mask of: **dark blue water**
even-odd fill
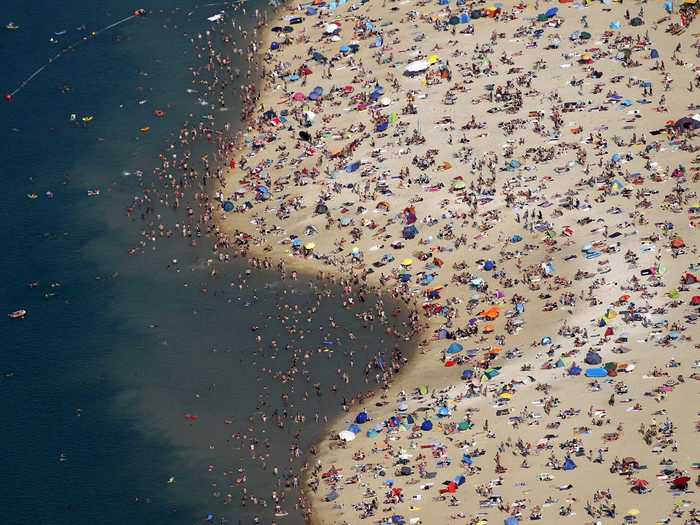
[[[237,261],[222,265],[212,262],[206,238],[195,247],[175,239],[149,244],[146,255],[128,256],[146,225],[124,213],[132,198],[149,179],[159,153],[172,143],[181,122],[200,118],[206,112],[186,90],[191,85],[189,67],[198,60],[189,40],[208,27],[205,18],[217,12],[218,7],[197,7],[185,1],[152,0],[147,17],[134,19],[66,53],[1,108],[0,216],[3,252],[0,267],[0,398],[2,403],[0,524],[39,523],[50,525],[204,523],[211,512],[215,521],[251,523],[255,515],[270,523],[272,506],[240,505],[240,487],[234,481],[245,468],[248,490],[267,499],[279,480],[269,472],[274,465],[289,466],[289,444],[295,441],[305,449],[322,433],[323,425],[287,424],[283,430],[261,422],[260,416],[280,407],[280,395],[290,394],[290,412],[334,416],[342,399],[361,386],[361,374],[356,370],[347,386],[335,375],[352,350],[360,367],[379,349],[391,349],[395,342],[383,339],[380,326],[373,332],[337,306],[336,298],[317,299],[308,280],[280,282],[276,272],[253,272],[243,290],[236,286],[246,267]],[[9,92],[63,46],[130,14],[133,8],[115,0],[45,4],[11,0],[3,4],[2,25],[13,19],[21,29],[0,31],[0,60],[3,65],[2,89]],[[271,378],[274,373],[289,370],[293,358],[286,345],[301,350],[299,368],[306,371],[285,384]],[[292,508],[297,492],[291,489],[283,508],[291,513],[284,523],[301,523],[301,515]],[[27,319],[11,321],[4,314],[22,307],[30,311]],[[230,91],[232,123],[237,120],[236,86]],[[163,222],[170,226],[182,218],[163,209]],[[251,435],[260,441],[255,458],[248,450]],[[324,383],[324,396],[314,396],[312,382]],[[332,339],[334,352],[318,353],[326,339]],[[258,343],[248,327],[258,325],[264,341]],[[330,330],[328,317],[334,317],[344,329]],[[166,119],[154,118],[154,108],[166,109]],[[306,333],[287,333],[291,321]],[[338,382],[338,392],[330,395],[325,386]],[[251,17],[239,15],[239,23],[251,25]],[[90,197],[87,192],[99,188],[101,195]],[[346,329],[359,335],[349,342]],[[233,440],[236,431],[247,437]],[[147,135],[138,129],[152,127]]]
[[[184,500],[168,500],[159,495],[175,453],[164,436],[145,432],[138,411],[117,409],[125,391],[106,365],[108,355],[148,344],[149,336],[138,331],[113,310],[119,301],[130,304],[140,314],[136,296],[129,297],[116,272],[137,271],[124,256],[136,233],[124,219],[124,209],[135,184],[122,172],[144,168],[187,110],[184,92],[191,49],[183,33],[206,28],[204,9],[188,17],[172,8],[192,9],[188,3],[160,1],[145,6],[157,14],[132,21],[67,53],[1,108],[0,139],[3,143],[0,167],[3,189],[0,193],[2,261],[0,268],[0,331],[3,341],[0,363],[3,422],[0,443],[4,452],[0,480],[0,523],[84,524],[89,523],[191,523],[203,512]],[[0,31],[0,60],[2,64],[2,90],[8,91],[60,49],[85,34],[129,15],[134,6],[117,1],[29,2],[10,0],[3,2],[2,25],[13,19],[21,29]],[[4,314],[21,306],[29,310],[28,319],[12,322]],[[93,123],[83,126],[70,122],[70,114],[94,116]],[[155,105],[169,108],[167,119],[155,120],[152,114]],[[48,42],[55,32],[66,31],[57,44]],[[100,197],[87,197],[87,189],[101,188]],[[137,131],[146,124],[154,129],[147,137]],[[126,352],[118,360],[127,365],[129,357]]]

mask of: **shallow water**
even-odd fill
[[[390,350],[394,343],[371,331],[339,307],[337,298],[325,299],[311,322],[297,314],[307,333],[288,335],[280,320],[266,315],[279,312],[278,298],[305,307],[314,301],[307,279],[281,282],[274,271],[255,271],[244,290],[229,285],[245,268],[241,262],[211,266],[205,239],[196,249],[177,239],[156,242],[157,250],[145,256],[127,257],[138,236],[141,222],[128,220],[124,212],[139,183],[138,169],[147,177],[160,151],[188,114],[203,114],[194,97],[186,93],[194,57],[188,36],[207,29],[205,20],[217,7],[196,8],[189,2],[157,0],[146,6],[154,14],[131,21],[61,57],[1,109],[4,151],[0,168],[6,187],[0,194],[4,256],[0,271],[0,304],[8,312],[24,306],[31,314],[21,322],[0,318],[4,340],[0,369],[5,421],[1,440],[5,453],[0,482],[0,523],[105,524],[202,523],[211,512],[216,520],[248,523],[259,513],[269,523],[271,508],[239,507],[240,491],[227,486],[234,475],[226,473],[244,467],[249,471],[248,490],[269,498],[274,479],[271,466],[288,464],[288,444],[299,428],[304,450],[318,437],[323,425],[288,423],[283,431],[260,421],[260,413],[271,413],[288,391],[291,415],[301,405],[308,417],[336,414],[343,396],[359,388],[359,369],[376,350]],[[8,92],[65,42],[75,41],[87,29],[102,27],[129,14],[132,7],[110,0],[87,4],[73,1],[47,6],[8,0],[2,14],[20,24],[20,30],[1,32],[0,58],[6,67],[2,85]],[[287,343],[312,351],[307,367],[313,380],[282,384],[260,370],[289,368],[290,351],[282,350]],[[341,330],[334,331],[333,352],[315,353],[322,345],[329,315],[359,336],[352,344]],[[352,382],[346,388],[336,373],[350,347],[359,354]],[[252,424],[264,461],[250,459],[249,443],[229,437],[237,431],[248,435]],[[284,523],[301,523],[290,496],[284,506],[291,513]],[[89,126],[70,123],[70,114],[95,116]],[[165,120],[152,117],[156,106],[168,110]],[[54,32],[67,31],[56,45],[48,41]],[[315,381],[323,383],[323,396],[317,397],[312,388]],[[87,197],[87,189],[101,188],[99,197]],[[331,395],[327,386],[337,382],[339,392]],[[255,407],[261,396],[273,406]],[[269,343],[273,337],[280,343],[275,351]],[[151,125],[151,132],[145,135],[137,130]],[[238,115],[232,96],[231,118]],[[254,336],[264,333],[259,345]],[[262,441],[269,436],[269,451]],[[209,274],[217,266],[218,277]]]

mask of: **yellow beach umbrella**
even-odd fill
[[[316,245],[315,243],[311,242],[310,242],[305,245],[305,249],[310,251],[314,249],[315,249]]]
[[[505,392],[501,394],[500,393],[499,398],[504,399],[510,399],[513,397],[512,393],[506,392]]]
[[[634,508],[627,511],[627,515],[632,516],[637,516],[640,514],[640,510],[635,508]]]
[[[413,260],[410,258],[406,258],[402,260],[401,265],[404,266],[410,266],[413,264]]]
[[[437,55],[433,54],[434,55],[430,55],[427,60],[430,65],[431,65],[439,61],[440,59],[441,58]]]

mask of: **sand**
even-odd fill
[[[699,286],[689,275],[700,276],[697,224],[700,218],[697,134],[669,125],[696,112],[698,64],[697,20],[678,32],[679,12],[665,13],[663,3],[505,3],[498,15],[449,26],[449,18],[471,10],[459,5],[408,1],[345,5],[308,16],[305,8],[287,8],[271,26],[285,27],[295,15],[303,18],[283,43],[282,33],[270,32],[261,49],[282,43],[266,55],[259,104],[219,196],[237,209],[219,212],[221,229],[256,254],[278,257],[298,269],[368,280],[425,312],[423,341],[410,365],[388,384],[376,370],[384,395],[342,414],[333,425],[308,476],[315,523],[500,523],[509,517],[524,521],[565,519],[574,523],[683,522],[693,515],[699,389],[697,327]],[[364,409],[369,417],[350,442],[338,438]],[[613,377],[584,377],[607,365]],[[683,474],[691,477],[688,488],[671,483]],[[317,102],[306,98],[317,85],[324,89]],[[600,365],[583,362],[591,350],[601,358]],[[417,234],[402,238],[414,215]],[[540,22],[536,17],[552,7],[559,12]],[[576,31],[590,33],[590,39],[570,38]],[[457,353],[445,353],[453,342],[463,346]],[[433,422],[432,430],[420,430],[425,419]],[[409,62],[421,72],[406,75]],[[568,457],[576,466],[562,469]],[[630,24],[639,15],[643,25]]]

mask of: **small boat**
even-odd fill
[[[15,23],[16,22],[11,21],[7,23],[5,27],[9,30],[15,30],[19,29],[20,26]]]
[[[92,122],[94,117],[92,116],[84,116],[83,115],[82,120],[84,123],[88,123]]]
[[[100,195],[100,190],[99,188],[97,189],[88,189],[87,191],[87,195],[91,197]]]
[[[11,319],[20,319],[26,317],[28,314],[27,310],[23,309],[19,309],[17,310],[12,312],[7,315]]]
[[[140,127],[140,132],[143,133],[147,133],[149,132],[151,128],[149,127],[142,127],[141,129]]]

